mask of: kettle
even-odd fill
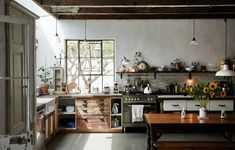
[[[152,89],[151,89],[149,84],[148,83],[146,88],[145,86],[144,93],[145,94],[151,94],[152,93]]]

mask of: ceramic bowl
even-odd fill
[[[74,112],[75,108],[74,106],[70,105],[68,106],[66,106],[66,111],[69,112]]]

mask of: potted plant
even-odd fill
[[[49,84],[52,78],[51,75],[52,67],[45,67],[43,66],[39,68],[38,71],[38,75],[37,75],[40,79],[42,83],[40,86],[42,94],[45,95],[47,95],[48,94]]]
[[[200,106],[199,113],[199,118],[207,118],[207,111],[206,107],[209,101],[209,99],[214,99],[215,97],[222,96],[220,97],[226,96],[226,95],[223,90],[221,92],[221,88],[219,83],[212,82],[210,82],[205,83],[200,83],[193,86],[187,87],[186,86],[185,92],[189,94],[193,99],[197,101]]]

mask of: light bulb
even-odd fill
[[[61,40],[58,34],[56,33],[54,37],[55,41],[55,42],[60,43],[61,43]]]
[[[194,36],[192,40],[190,43],[191,46],[196,46],[200,44],[196,41],[196,40]]]

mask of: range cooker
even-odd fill
[[[144,120],[141,122],[132,122],[132,105],[144,105],[143,112],[143,114],[148,113],[156,113],[157,111],[156,95],[141,95],[137,94],[139,95],[123,95],[123,123],[124,131],[125,133],[126,127],[146,127],[145,119],[143,115]]]

